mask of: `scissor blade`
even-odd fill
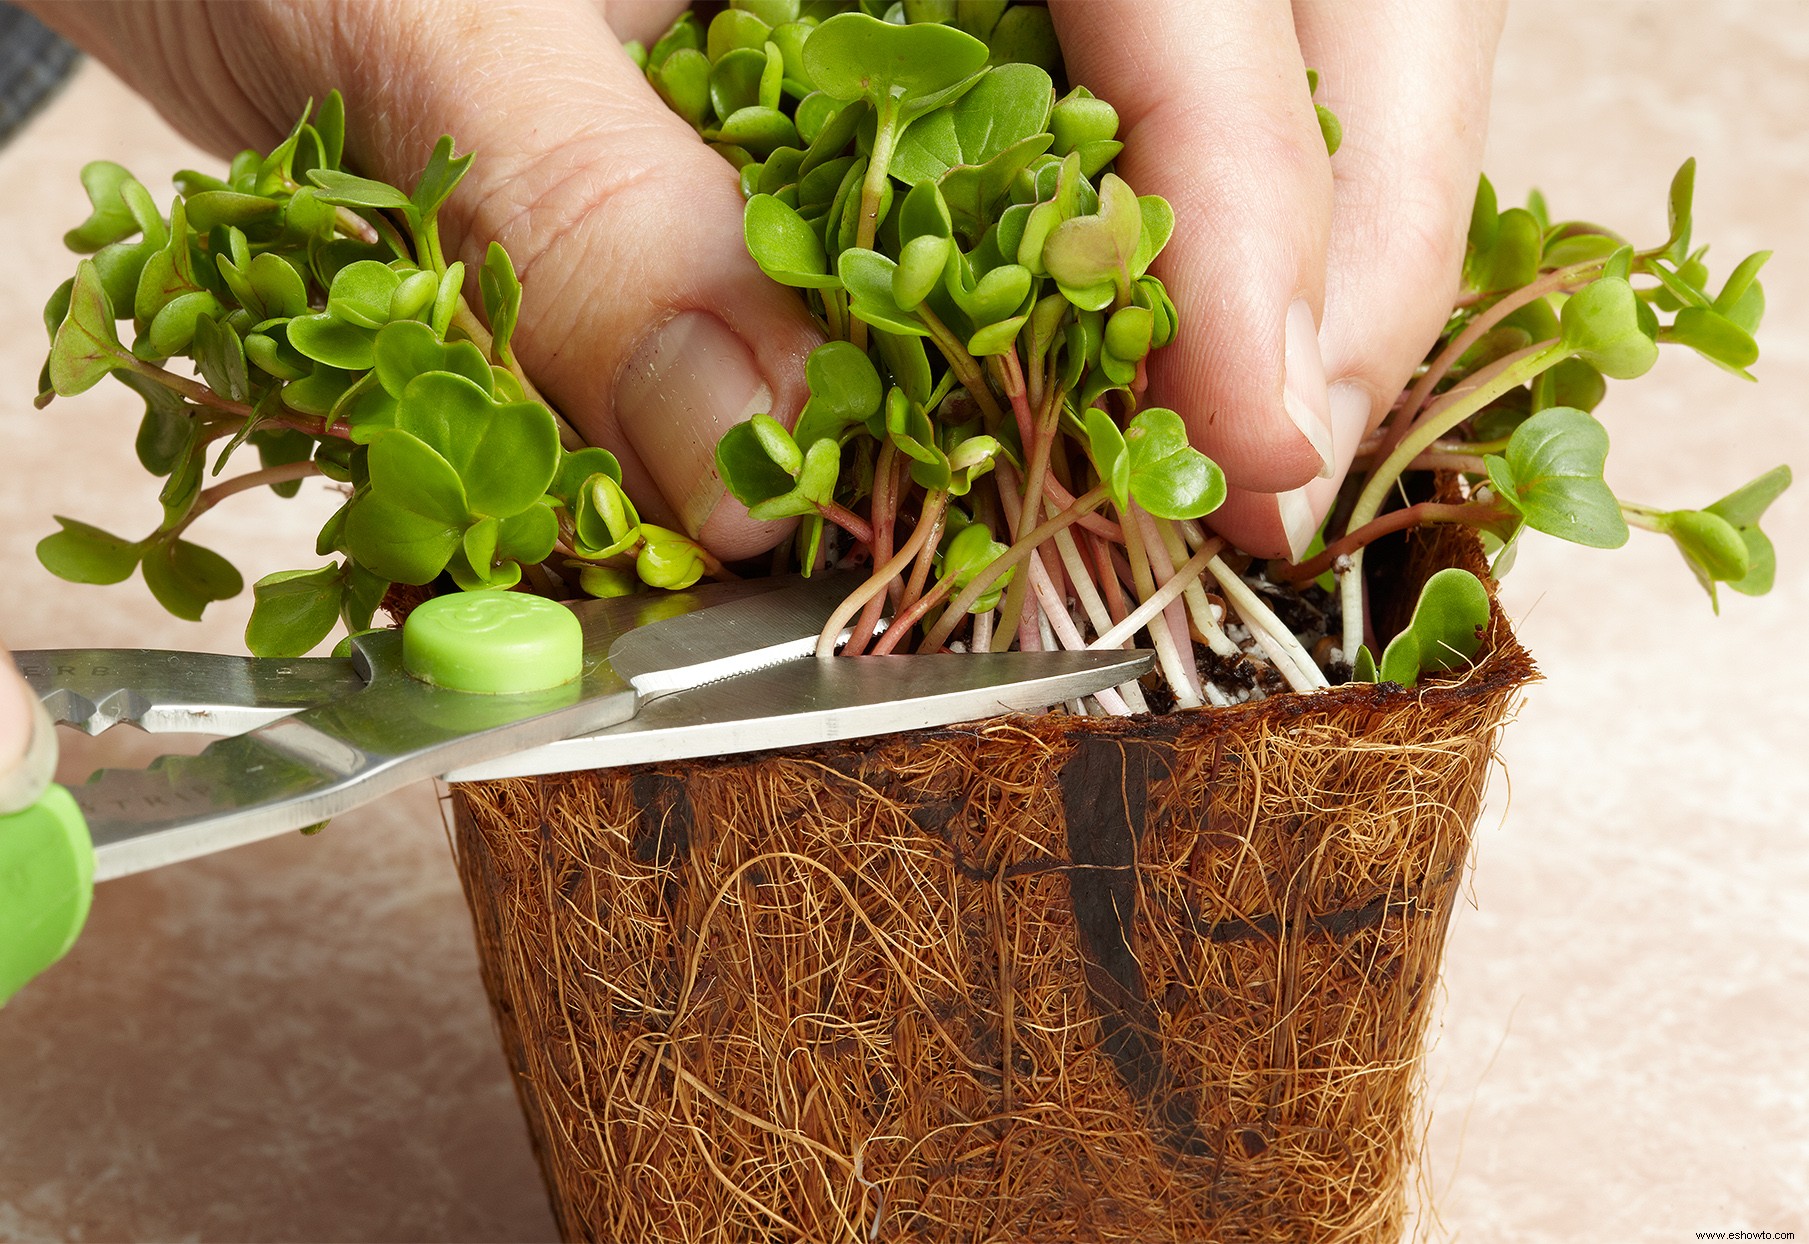
[[[105,879],[194,857],[317,823],[421,778],[622,721],[634,713],[635,693],[596,659],[583,679],[543,692],[517,696],[461,694],[423,684],[400,673],[400,634],[389,632],[358,641],[373,671],[370,686],[345,698],[277,720],[246,734],[217,741],[194,757],[164,757],[145,770],[104,770],[72,792],[87,819],[97,852],[97,879]]]
[[[192,732],[224,735],[242,733],[302,709],[360,692],[366,685],[350,659],[322,658],[267,659],[194,652],[121,649],[59,649],[15,653],[21,671],[54,719],[93,736],[123,722],[150,732]]]
[[[646,702],[634,719],[606,730],[448,772],[448,781],[469,781],[793,747],[974,720],[1009,712],[1037,710],[1134,679],[1149,669],[1152,658],[1146,651],[921,655],[797,660]]]
[[[658,619],[649,619],[622,634],[609,648],[609,665],[645,698],[693,688],[810,654],[835,609],[863,579],[857,574],[843,572],[789,579],[784,590],[750,594],[741,583],[724,587],[744,589],[703,609]]]

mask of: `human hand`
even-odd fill
[[[682,2],[594,4],[584,0],[412,0],[407,4],[322,0],[315,3],[58,3],[40,0],[37,15],[104,60],[190,138],[223,154],[277,143],[307,102],[337,87],[346,98],[348,163],[379,178],[409,186],[442,132],[480,157],[441,215],[442,233],[474,274],[491,240],[503,242],[532,291],[515,334],[516,351],[537,385],[587,440],[615,452],[643,518],[690,531],[724,559],[759,553],[777,541],[785,528],[754,522],[726,492],[714,469],[714,443],[727,428],[760,411],[789,420],[805,397],[803,360],[821,336],[794,292],[768,282],[745,252],[737,174],[661,101],[620,46],[622,38],[654,39],[684,6]]]
[[[1231,495],[1208,521],[1241,548],[1260,557],[1302,552],[1330,507],[1363,434],[1380,422],[1435,338],[1452,306],[1481,159],[1493,55],[1505,6],[1495,0],[1457,5],[1426,0],[1298,0],[1291,6],[1242,2],[1199,7],[1134,0],[1050,0],[1070,76],[1116,106],[1125,147],[1116,168],[1139,193],[1164,195],[1175,209],[1176,230],[1156,267],[1177,307],[1183,332],[1172,346],[1151,357],[1151,400],[1183,414],[1195,444],[1224,468]],[[1318,97],[1341,120],[1344,138],[1336,157],[1329,160],[1305,82],[1309,65],[1321,74]]]

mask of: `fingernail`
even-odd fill
[[[690,535],[696,536],[727,493],[715,467],[715,445],[724,432],[755,414],[770,412],[773,394],[747,346],[719,318],[704,312],[685,312],[659,326],[630,359],[618,380],[614,403],[620,428]]]
[[[1284,349],[1284,409],[1320,458],[1319,478],[1329,477],[1333,471],[1333,446],[1327,382],[1315,324],[1310,307],[1304,299],[1296,299],[1289,308],[1286,319]]]
[[[1335,470],[1339,473],[1347,472],[1361,442],[1367,432],[1372,408],[1371,396],[1358,381],[1344,380],[1330,386],[1328,398]]]
[[[1289,548],[1291,561],[1298,562],[1303,559],[1318,529],[1318,524],[1308,492],[1309,485],[1275,495],[1278,514]]]

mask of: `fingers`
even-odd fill
[[[1232,485],[1264,491],[1296,487],[1321,474],[1331,451],[1325,383],[1316,337],[1331,207],[1331,174],[1306,85],[1306,72],[1285,6],[1239,0],[1207,6],[1155,5],[1136,0],[1064,0],[1051,6],[1072,79],[1112,102],[1121,117],[1119,170],[1138,193],[1164,195],[1176,211],[1176,231],[1155,268],[1176,303],[1183,332],[1175,344],[1152,358],[1149,401],[1177,409],[1197,446],[1220,463]]]
[[[1495,2],[1454,5],[1416,0],[1379,0],[1359,5],[1300,0],[1294,9],[1305,60],[1321,72],[1319,99],[1339,117],[1345,137],[1331,164],[1335,178],[1321,346],[1330,392],[1334,455],[1333,476],[1281,497],[1235,494],[1213,521],[1220,532],[1260,556],[1302,551],[1327,512],[1364,432],[1378,424],[1427,351],[1447,317],[1455,295],[1485,134],[1492,61],[1504,7]]]
[[[686,0],[592,0],[616,37],[622,41],[637,40],[649,48],[688,6]]]

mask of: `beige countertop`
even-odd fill
[[[1726,596],[1718,620],[1672,551],[1651,537],[1613,555],[1530,541],[1505,595],[1548,679],[1528,695],[1480,826],[1470,902],[1456,917],[1429,1080],[1428,1233],[1467,1241],[1682,1241],[1706,1230],[1809,1233],[1809,684],[1795,641],[1809,602],[1809,496],[1799,486],[1768,522],[1784,568],[1769,599]],[[554,1233],[486,1007],[434,790],[422,787],[345,818],[312,840],[293,836],[100,887],[87,933],[65,962],[0,1012],[0,1240],[544,1240]],[[1617,442],[1610,475],[1624,495],[1698,506],[1780,460],[1809,468],[1809,4],[1598,3],[1576,18],[1571,5],[1543,0],[1514,7],[1501,57],[1488,171],[1506,202],[1542,186],[1554,210],[1661,237],[1667,179],[1686,155],[1699,156],[1696,226],[1718,273],[1751,250],[1774,247],[1756,388],[1691,357],[1666,358],[1653,378],[1615,388],[1601,412]],[[11,298],[0,315],[0,634],[15,647],[109,644],[237,650],[249,600],[228,601],[195,626],[164,617],[141,584],[89,589],[52,580],[31,554],[55,511],[131,532],[154,522],[154,497],[130,452],[134,405],[105,390],[34,413],[29,402],[44,347],[37,307],[73,266],[59,236],[86,212],[76,173],[88,158],[119,159],[155,189],[185,164],[212,167],[102,71],[89,65],[25,136],[0,153],[0,279]],[[288,503],[267,495],[204,518],[198,533],[256,578],[310,542],[331,498],[318,491]],[[151,755],[143,736],[104,740],[108,757]],[[68,747],[67,771],[93,765],[94,745]]]

